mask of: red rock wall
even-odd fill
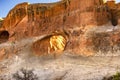
[[[11,10],[10,11],[5,19],[3,23],[3,24],[2,28],[3,26],[6,30],[13,29],[13,27],[16,27],[19,22],[27,15],[27,9],[28,3],[22,3],[17,5]]]
[[[3,23],[3,27],[10,33],[10,38],[8,39],[15,40],[19,40],[25,38],[31,37],[44,35],[48,35],[53,33],[57,31],[58,32],[63,32],[68,34],[68,42],[65,49],[71,52],[83,55],[92,55],[94,52],[94,50],[87,46],[92,45],[93,45],[92,39],[89,39],[86,34],[95,26],[99,26],[107,23],[111,20],[110,19],[109,15],[111,14],[108,10],[107,6],[103,4],[103,1],[101,0],[65,0],[56,3],[42,4],[32,4],[28,5],[27,3],[23,4],[23,6],[24,7],[19,7],[21,4],[12,9],[8,15]],[[18,9],[21,12],[16,13]],[[38,45],[39,47],[39,42]],[[47,49],[46,47],[45,49]]]
[[[27,34],[32,36],[33,35],[39,35],[38,31],[39,32],[43,34],[42,32],[47,33],[48,33],[49,30],[50,32],[51,33],[53,29],[54,31],[59,29],[64,24],[64,26],[71,27],[74,25],[80,26],[95,25],[100,25],[108,22],[108,19],[106,10],[105,6],[102,6],[103,4],[102,0],[80,0],[82,1],[76,0],[66,0],[64,1],[63,1],[51,4],[32,4],[28,5],[28,3],[25,3],[19,4],[16,6],[11,10],[3,23],[3,27],[11,33],[11,32],[15,26],[16,29],[20,27],[18,26],[27,27],[29,27],[28,30]],[[27,18],[24,16],[28,16],[28,21],[26,21],[25,26],[22,26],[24,25],[20,22],[25,18]],[[54,26],[54,29],[52,26],[52,30],[51,29],[51,25]],[[33,33],[30,32],[33,30]],[[20,31],[17,30],[19,33]],[[71,23],[71,25],[68,24]],[[58,27],[59,25],[60,27]],[[49,29],[46,29],[47,28]]]
[[[116,17],[118,20],[118,24],[120,24],[120,3],[118,3],[117,6],[116,12],[115,10]]]

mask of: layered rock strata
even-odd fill
[[[69,51],[70,53],[74,53],[87,56],[92,55],[96,53],[96,51],[102,50],[103,51],[107,51],[109,47],[110,46],[114,44],[119,45],[119,30],[114,34],[116,35],[111,34],[115,31],[109,33],[107,32],[103,33],[105,32],[97,33],[94,29],[94,28],[98,28],[103,25],[107,24],[111,21],[111,26],[114,26],[119,25],[119,13],[120,7],[119,9],[119,4],[115,4],[114,2],[109,2],[106,4],[103,3],[103,0],[65,0],[58,2],[54,3],[42,4],[40,3],[36,4],[22,3],[17,5],[10,11],[5,19],[2,23],[1,27],[4,29],[0,31],[1,33],[5,32],[3,33],[5,34],[0,34],[0,36],[5,35],[6,35],[5,41],[8,40],[12,41],[19,40],[32,37],[45,35],[45,36],[41,42],[46,44],[41,44],[40,40],[34,43],[32,47],[33,51],[34,52],[38,54],[39,50],[41,50],[40,46],[44,45],[42,47],[46,49],[45,50],[43,49],[42,53],[47,52],[49,52],[48,49],[50,45],[50,38],[55,35],[56,32],[60,33],[60,36],[65,36],[65,40],[67,36],[67,38],[64,49],[65,51]],[[51,37],[45,38],[50,35],[52,35]],[[112,38],[117,35],[117,38]],[[103,46],[107,49],[102,49],[103,47]],[[103,27],[107,29],[107,26]],[[103,45],[102,44],[102,43],[106,45],[106,46]],[[109,42],[108,44],[105,42]],[[55,48],[54,51],[56,51]]]

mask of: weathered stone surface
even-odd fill
[[[108,14],[105,4],[104,6],[102,0],[87,0],[83,1],[73,0],[65,0],[55,3],[51,4],[33,4],[23,3],[19,4],[12,9],[7,16],[4,21],[2,27],[4,27],[10,34],[11,36],[14,32],[14,36],[17,40],[25,37],[36,36],[45,34],[49,34],[55,31],[59,30],[63,30],[64,27],[65,31],[67,28],[67,30],[78,27],[84,27],[90,25],[100,25],[108,22]],[[105,15],[102,15],[103,14]]]
[[[0,49],[0,60],[1,60],[5,57],[6,53],[5,49]]]
[[[90,45],[88,44],[87,47],[91,47],[92,45],[92,51],[93,49],[94,53],[96,53],[100,51],[101,53],[105,53],[106,54],[108,52],[114,53],[120,50],[120,35],[119,37],[120,33],[120,30],[112,30],[114,31],[106,32],[94,32],[92,33],[91,31],[91,35],[90,33],[88,40],[91,40],[88,42],[86,42],[91,44]]]
[[[83,55],[88,55],[86,56],[92,55],[95,53],[96,49],[92,48],[95,46],[100,44],[101,43],[94,43],[93,39],[95,38],[96,42],[100,39],[103,38],[103,40],[100,40],[104,43],[107,42],[106,41],[111,42],[111,40],[106,40],[106,39],[103,33],[100,33],[100,38],[96,32],[95,33],[96,36],[92,35],[92,37],[89,37],[91,33],[90,34],[90,30],[94,29],[95,26],[99,27],[108,23],[111,22],[113,26],[119,25],[119,12],[120,8],[119,4],[115,4],[115,2],[113,1],[109,1],[105,4],[104,5],[103,0],[62,0],[62,1],[54,3],[42,4],[41,3],[35,4],[22,3],[17,5],[10,11],[5,19],[2,23],[2,28],[4,29],[0,31],[6,30],[9,34],[9,40],[13,41],[31,37],[46,35],[47,36],[53,33],[58,32],[62,32],[66,33],[68,37],[66,45],[65,50],[70,52],[73,53]],[[43,52],[48,52],[48,47],[47,49],[46,45],[50,46],[49,43],[49,38],[47,38],[48,40],[43,41],[43,42],[44,43],[38,42],[42,40],[35,42],[37,47],[35,47],[34,46],[33,51],[39,52],[38,47],[43,46],[45,49]],[[108,34],[110,39],[111,39],[112,34],[105,33],[105,35]],[[119,35],[117,34],[115,35],[119,37]],[[108,43],[106,43],[106,47],[108,47],[107,44]],[[114,43],[118,43],[119,44],[120,43],[116,42]],[[105,42],[104,41],[104,37],[105,39]],[[102,44],[99,46],[100,47]]]
[[[0,29],[2,26],[2,21],[3,21],[0,17]]]

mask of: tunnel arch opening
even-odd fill
[[[0,43],[2,43],[8,41],[9,37],[9,32],[5,30],[1,31],[0,32]]]
[[[67,44],[67,38],[65,36],[67,35],[59,34],[51,34],[53,35],[49,35],[33,43],[33,44],[32,48],[34,53],[40,56],[41,55],[50,55],[48,54],[58,55],[62,53],[64,51]]]

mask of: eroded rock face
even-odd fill
[[[70,52],[73,53],[88,56],[93,55],[96,51],[103,50],[103,53],[104,52],[111,49],[106,49],[110,47],[109,45],[111,45],[111,41],[113,40],[112,36],[114,36],[112,34],[107,32],[104,35],[103,32],[99,33],[98,34],[95,30],[94,33],[96,34],[92,34],[91,30],[95,28],[94,27],[98,28],[98,27],[106,24],[110,22],[111,22],[113,26],[119,25],[119,13],[120,7],[119,9],[119,4],[109,3],[105,4],[104,5],[103,0],[64,0],[59,2],[53,3],[43,4],[37,3],[39,4],[33,4],[23,3],[19,4],[12,9],[9,13],[5,19],[2,24],[2,28],[4,28],[4,30],[8,31],[9,35],[9,40],[15,41],[16,40],[20,40],[26,38],[45,35],[49,36],[49,37],[45,38],[46,39],[39,40],[34,43],[33,44],[34,47],[32,47],[34,52],[37,54],[46,54],[49,52],[48,45],[50,48],[50,34],[57,32],[62,33],[60,32],[65,32],[63,33],[67,34],[67,42],[65,45],[65,50]],[[119,39],[118,39],[113,43],[119,44]],[[43,51],[40,52],[41,48],[44,48]],[[114,35],[119,37],[119,35],[118,34]],[[107,48],[105,49],[103,49],[103,46]],[[96,50],[96,46],[100,46],[97,48]],[[107,39],[106,36],[106,35],[108,35]],[[105,44],[105,45],[102,44],[106,43]],[[91,34],[93,35],[88,35]],[[47,48],[46,46],[47,44]]]
[[[27,15],[27,9],[28,3],[22,3],[17,5],[12,9],[10,10],[7,16],[3,22],[3,23],[2,27],[8,30],[13,28],[14,27],[18,26],[16,25],[20,23],[23,18]]]
[[[1,60],[5,57],[6,53],[4,48],[2,49],[0,49],[0,60]]]
[[[23,3],[19,4],[12,9],[7,16],[4,21],[2,27],[10,33],[10,38],[13,37],[17,40],[23,38],[32,36],[36,36],[46,34],[50,34],[54,32],[55,31],[59,30],[63,31],[64,28],[67,32],[69,29],[73,29],[77,27],[84,27],[88,25],[99,25],[107,23],[109,21],[108,16],[109,12],[108,14],[107,9],[105,5],[103,5],[103,1],[101,0],[87,0],[83,1],[75,0],[64,0],[62,1],[51,4],[33,4]]]
[[[90,47],[92,46],[92,50],[96,53],[100,51],[100,52],[104,53],[111,52],[116,52],[120,50],[120,35],[119,37],[120,33],[120,30],[112,30],[114,31],[106,32],[93,32],[92,34],[92,31],[88,39],[88,40],[92,40],[90,42],[91,44],[87,46]]]

